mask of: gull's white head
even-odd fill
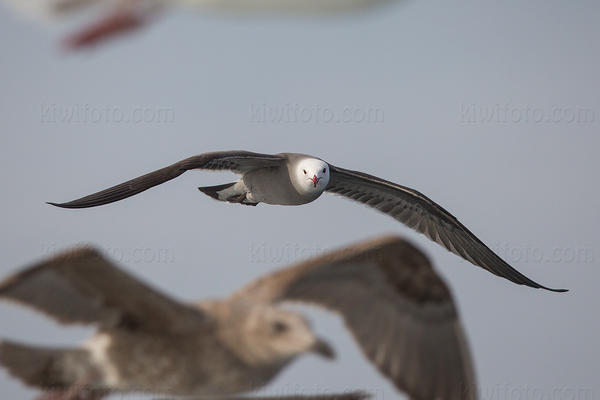
[[[328,163],[322,160],[314,158],[303,158],[298,160],[295,164],[293,171],[290,171],[292,182],[297,191],[304,195],[312,195],[316,198],[324,191],[328,184],[330,179],[330,170]]]

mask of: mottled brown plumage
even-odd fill
[[[96,324],[98,333],[81,348],[62,349],[42,348],[5,341],[0,344],[0,362],[14,375],[30,385],[66,390],[80,386],[93,393],[142,391],[178,395],[227,395],[245,392],[266,384],[294,358],[311,350],[330,358],[334,353],[325,342],[316,338],[302,316],[279,306],[285,301],[301,301],[320,305],[340,314],[368,359],[401,390],[416,399],[474,399],[475,379],[465,337],[449,290],[420,251],[398,237],[383,237],[361,243],[285,268],[251,283],[228,298],[191,304],[179,303],[151,288],[118,268],[93,249],[83,248],[67,252],[26,269],[0,285],[0,297],[34,307],[61,322]]]
[[[459,318],[449,289],[437,274],[424,254],[409,243],[397,237],[389,236],[357,244],[282,270],[259,280],[233,296],[262,302],[303,301],[318,304],[341,314],[347,326],[368,358],[400,389],[416,399],[475,399],[475,379],[469,351]]]

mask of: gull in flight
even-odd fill
[[[242,176],[237,182],[208,187],[199,187],[200,191],[217,200],[254,206],[260,203],[279,205],[300,205],[312,202],[326,192],[340,195],[367,205],[389,215],[473,264],[518,284],[564,293],[565,289],[552,289],[539,284],[523,275],[498,256],[450,213],[420,192],[371,175],[338,167],[312,156],[294,153],[284,153],[272,155],[241,151],[222,151],[202,154],[185,159],[150,173],[93,194],[65,203],[48,203],[61,208],[85,208],[98,206],[124,199],[175,178],[187,171],[194,169],[217,170],[229,170]]]
[[[81,30],[69,36],[65,42],[70,48],[78,48],[93,45],[111,37],[137,29],[154,19],[166,9],[172,6],[194,7],[234,14],[251,14],[266,13],[311,15],[344,13],[361,10],[390,0],[3,0],[21,13],[40,19],[55,19],[88,9],[96,10],[101,17]]]
[[[0,341],[0,364],[24,383],[40,388],[55,388],[52,399],[98,398],[111,393],[143,392],[173,395],[230,395],[256,389],[268,383],[286,366],[300,355],[312,352],[332,359],[335,352],[326,341],[315,336],[307,320],[301,314],[283,307],[288,302],[303,302],[321,306],[340,315],[366,357],[400,390],[415,399],[463,400],[476,398],[475,378],[469,349],[452,295],[423,253],[398,236],[385,236],[366,241],[284,268],[251,283],[226,298],[192,303],[181,303],[157,291],[119,268],[91,247],[79,248],[42,261],[0,283],[0,297],[31,307],[65,324],[91,324],[97,326],[97,333],[81,347],[43,347],[6,340]]]

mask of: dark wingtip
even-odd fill
[[[72,208],[81,208],[79,207],[78,207],[70,205],[70,203],[59,203],[51,202],[47,202],[45,203],[56,207],[63,208],[67,208],[65,209]]]
[[[540,288],[553,292],[562,293],[567,292],[570,290],[568,289],[555,289],[542,286],[540,286]]]

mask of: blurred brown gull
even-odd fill
[[[362,242],[280,270],[254,282],[225,299],[188,303],[181,303],[155,290],[119,268],[92,248],[78,248],[31,266],[0,284],[0,297],[34,308],[65,324],[91,324],[97,326],[97,333],[82,346],[69,348],[42,347],[6,340],[0,342],[0,364],[21,381],[39,388],[53,388],[47,399],[68,399],[99,398],[110,393],[139,392],[174,395],[227,395],[248,392],[267,384],[286,366],[300,355],[311,352],[329,358],[335,356],[332,347],[314,334],[307,320],[297,312],[282,307],[282,303],[293,301],[319,305],[339,314],[367,358],[401,391],[416,399],[475,399],[475,378],[466,338],[450,291],[421,252],[401,238],[388,236]]]

